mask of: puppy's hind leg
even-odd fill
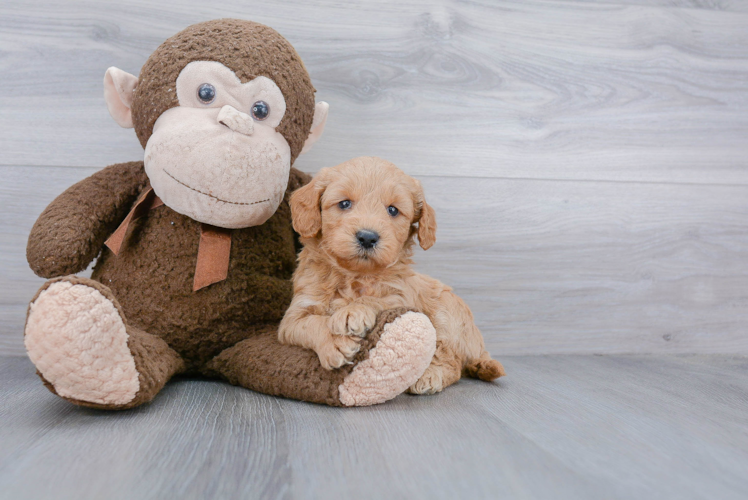
[[[430,365],[416,383],[409,388],[408,392],[412,394],[434,394],[457,382],[461,377],[462,360],[457,354],[442,341],[437,340],[436,346],[436,351]]]
[[[506,375],[503,365],[498,361],[491,358],[489,353],[484,350],[479,359],[469,361],[463,369],[463,374],[468,377],[475,378],[485,381],[491,381],[502,376]]]
[[[501,363],[491,358],[490,354],[486,351],[483,337],[475,322],[471,311],[462,299],[449,290],[440,295],[441,308],[437,313],[434,322],[437,329],[437,338],[441,338],[451,346],[462,360],[462,375],[486,381],[491,381],[506,374]]]

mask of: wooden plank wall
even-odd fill
[[[167,2],[121,0],[117,2],[3,0],[0,11],[0,354],[22,354],[22,327],[27,303],[41,283],[25,263],[26,236],[38,213],[63,189],[107,164],[143,158],[133,131],[120,129],[108,116],[102,93],[103,73],[111,64],[136,74],[152,50],[167,37],[193,22],[222,17],[249,18],[275,27],[294,44],[309,68],[320,99],[332,104],[325,137],[295,165],[310,173],[355,156],[375,155],[387,158],[423,181],[429,202],[438,210],[438,245],[417,255],[418,268],[453,285],[472,307],[490,349],[498,353],[748,352],[748,3],[737,0],[528,0],[506,1],[393,0],[362,2],[233,0],[211,3],[194,0]]]

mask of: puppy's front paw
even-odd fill
[[[423,394],[430,395],[442,391],[444,387],[444,375],[442,367],[437,365],[431,364],[417,382],[408,389],[408,392],[412,394],[425,395]]]
[[[352,359],[360,349],[359,340],[348,336],[329,335],[328,339],[315,349],[318,355],[321,364],[323,368],[330,370],[339,368],[345,364],[350,363]]]
[[[368,332],[376,323],[377,316],[376,312],[373,308],[360,304],[350,304],[335,312],[331,317],[330,322],[330,327],[334,334],[343,336],[350,335],[360,337],[365,337]]]

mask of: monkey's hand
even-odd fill
[[[50,278],[80,272],[99,254],[105,240],[117,227],[126,216],[137,197],[146,185],[147,179],[142,162],[130,162],[110,166],[75,184],[60,195],[43,211],[32,228],[27,245],[27,259],[32,270],[41,277]]]

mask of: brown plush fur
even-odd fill
[[[315,104],[314,97],[315,90],[301,59],[291,44],[276,31],[267,26],[250,21],[235,19],[220,19],[195,24],[169,38],[157,48],[142,67],[138,84],[133,95],[132,115],[136,133],[144,149],[151,135],[153,126],[160,115],[168,109],[179,105],[176,94],[176,80],[183,68],[192,61],[216,61],[231,69],[243,84],[259,76],[268,77],[278,85],[286,101],[286,113],[277,129],[285,138],[291,148],[291,164],[302,150],[312,124]]]
[[[369,357],[370,350],[376,345],[385,326],[408,311],[402,308],[386,311],[380,314],[370,334],[362,342],[360,350],[353,359],[352,363],[332,371],[322,368],[314,351],[295,346],[285,346],[278,343],[277,328],[268,329],[254,338],[241,342],[223,352],[206,365],[203,374],[221,376],[231,383],[267,394],[281,396],[334,406],[342,406],[339,396],[339,387],[357,364]]]
[[[291,192],[308,181],[308,175],[292,169],[286,196],[274,215],[263,225],[232,231],[232,246],[227,279],[196,292],[192,289],[200,232],[199,223],[164,206],[158,207],[134,222],[117,257],[101,245],[128,212],[131,204],[148,185],[142,162],[114,165],[73,186],[50,204],[31,231],[27,255],[32,268],[41,276],[49,278],[78,272],[89,264],[81,257],[70,259],[70,245],[60,245],[60,241],[86,248],[98,243],[96,252],[88,251],[88,262],[101,251],[91,278],[106,285],[117,299],[130,325],[163,339],[185,360],[187,371],[194,371],[223,350],[252,335],[253,330],[277,325],[292,297],[291,276],[295,267],[296,251],[288,201]],[[121,200],[123,204],[105,204],[106,198],[99,191],[106,191],[110,199]],[[55,215],[46,219],[45,214]]]
[[[29,237],[26,252],[31,269],[38,275],[47,278],[80,272],[100,253],[105,241],[126,216],[135,200],[145,187],[148,181],[141,161],[114,165],[100,171],[68,188],[63,196],[59,197],[47,206],[34,224]]]
[[[288,281],[295,267],[296,256],[293,231],[289,224],[288,192],[306,181],[305,174],[293,169],[286,197],[274,215],[262,225],[232,231],[228,278],[196,292],[192,290],[200,233],[199,223],[164,206],[152,210],[144,217],[136,221],[117,256],[105,250],[95,266],[92,278],[112,288],[131,323],[138,328],[161,337],[188,362],[187,368],[198,367],[223,350],[251,335],[251,330],[266,325],[277,325],[292,297],[292,287]]]
[[[291,199],[294,227],[300,233],[304,247],[299,257],[299,266],[294,275],[294,299],[280,326],[279,335],[282,342],[310,348],[316,351],[323,366],[333,368],[343,365],[356,353],[359,341],[373,325],[378,312],[396,307],[406,307],[426,314],[436,329],[438,346],[432,364],[410,391],[416,393],[434,393],[457,381],[464,374],[486,380],[492,380],[504,374],[503,367],[485,351],[483,339],[466,304],[445,285],[434,279],[412,271],[412,248],[416,235],[423,249],[435,243],[436,220],[433,209],[426,203],[420,183],[390,163],[377,158],[366,157],[351,160],[335,167],[321,170],[311,183],[295,192]],[[356,235],[359,230],[374,230],[380,237],[374,249],[367,251],[359,245]],[[343,209],[338,204],[346,199],[352,203],[351,208]],[[388,214],[388,207],[396,207],[399,213],[395,216]]]

